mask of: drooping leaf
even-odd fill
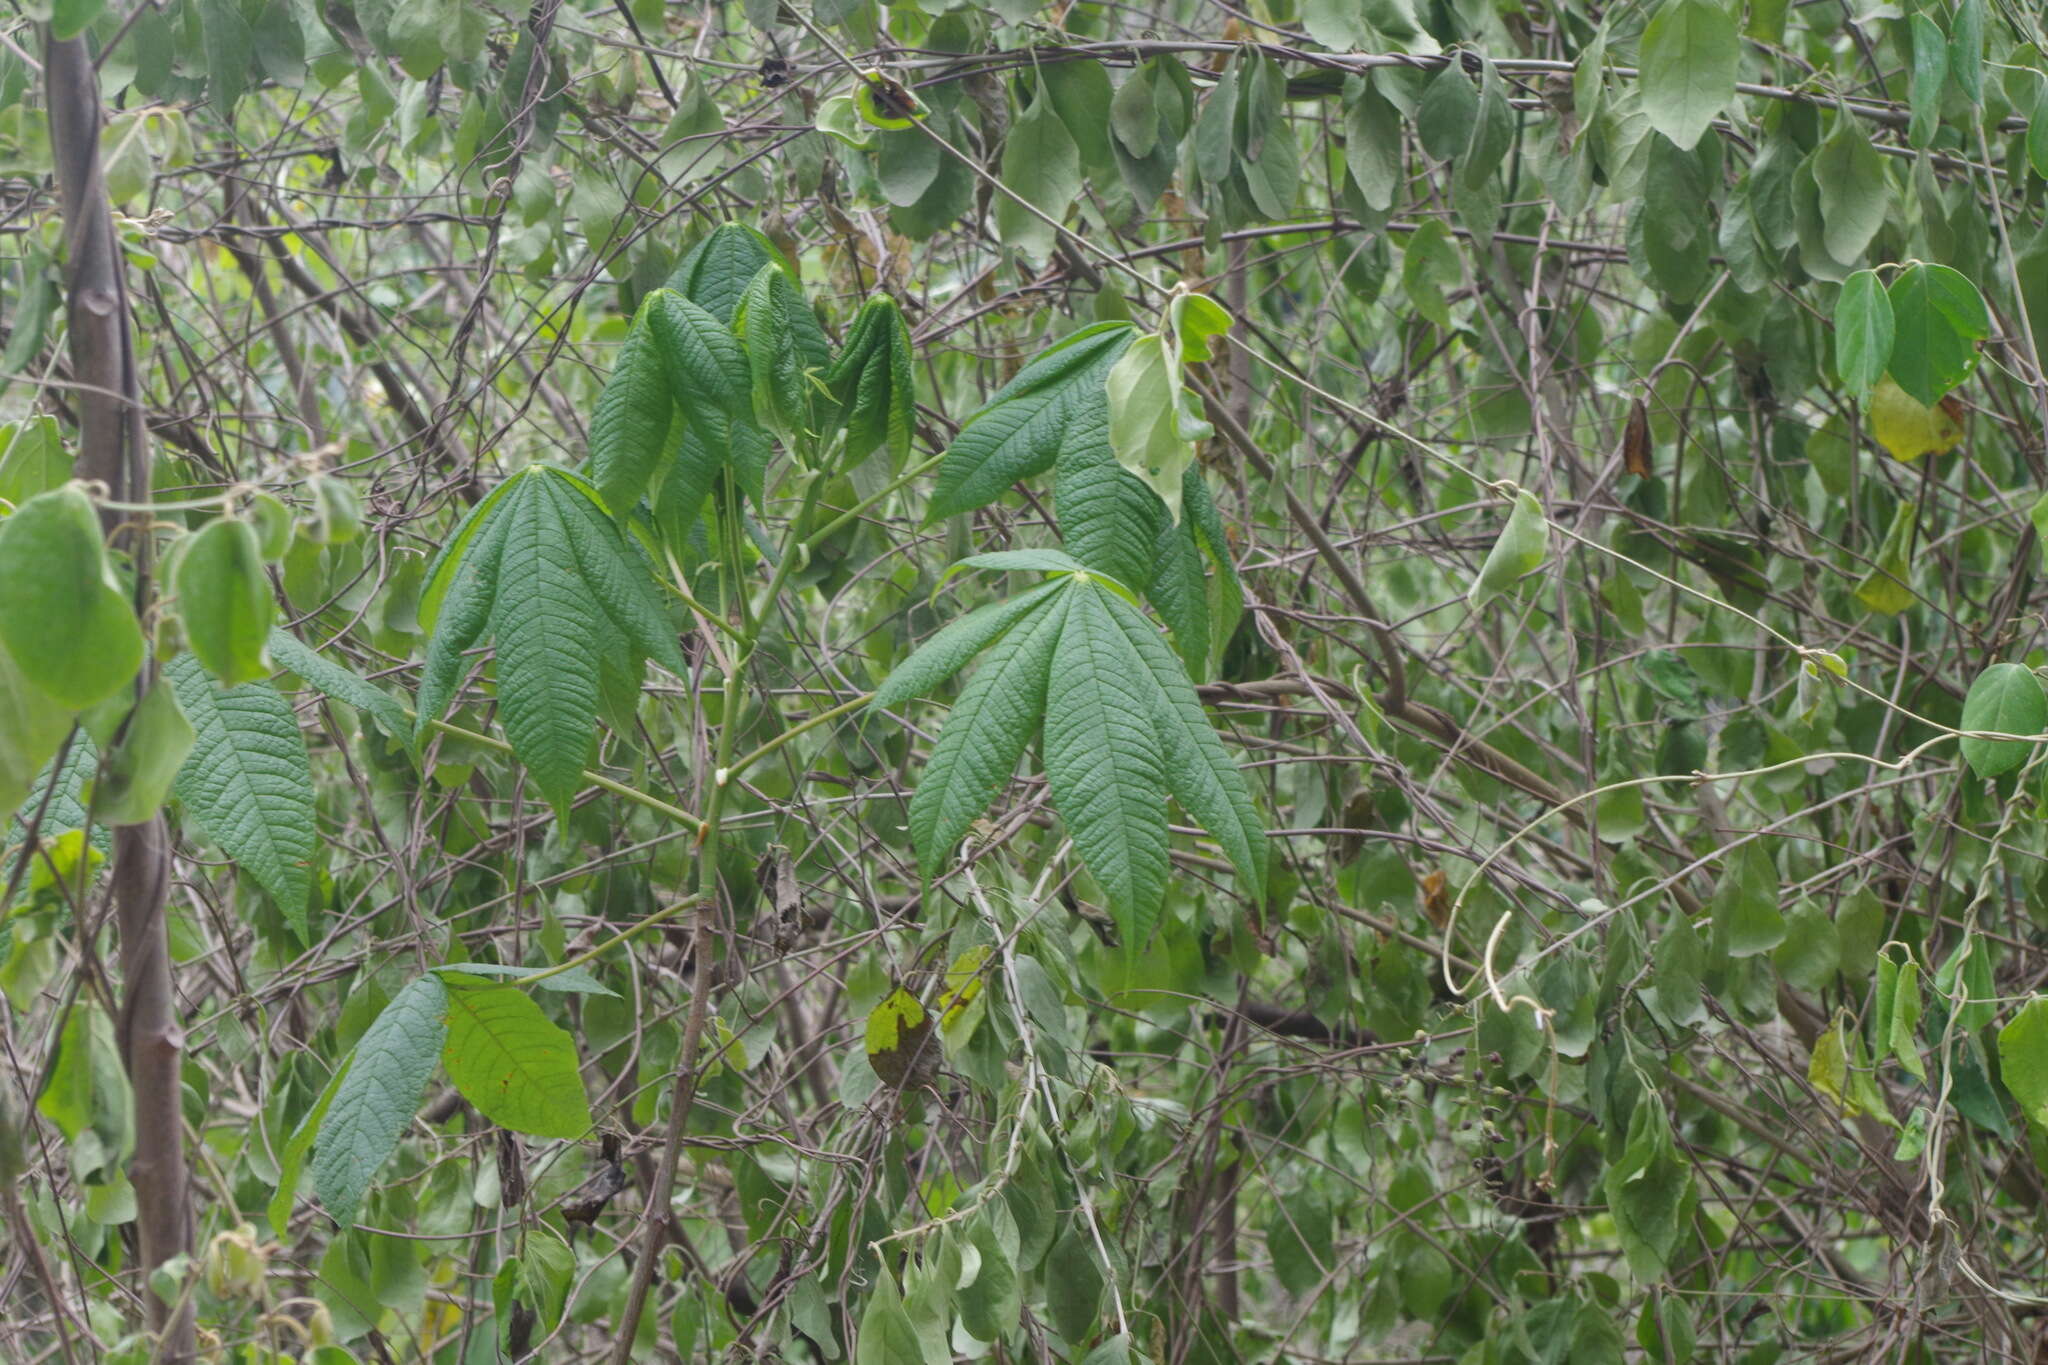
[[[240,518],[222,517],[208,523],[186,543],[177,561],[176,584],[177,603],[188,646],[210,673],[230,687],[261,680],[271,671],[264,649],[277,611],[253,526]]]
[[[230,689],[221,688],[192,655],[179,655],[163,669],[194,732],[193,746],[173,785],[177,798],[214,843],[273,897],[301,939],[311,942],[306,915],[317,836],[310,766],[302,734],[290,706],[266,683],[249,683]]]
[[[426,1086],[440,1057],[448,1026],[448,991],[438,977],[429,974],[414,980],[392,998],[360,1038],[334,1088],[332,1100],[316,1131],[312,1173],[321,1204],[340,1225],[348,1228],[376,1172],[384,1165],[419,1107]]]
[[[1505,527],[1489,552],[1467,595],[1468,604],[1475,609],[1512,587],[1519,579],[1541,566],[1549,550],[1549,524],[1539,501],[1526,489],[1517,493]]]
[[[1965,275],[1946,266],[1917,263],[1902,269],[1890,285],[1889,298],[1897,332],[1888,368],[1900,388],[1921,405],[1931,408],[1973,372],[1978,358],[1977,343],[1991,336],[1991,322],[1984,300]]]
[[[73,725],[73,713],[55,702],[22,675],[4,644],[0,644],[0,821],[9,821],[29,796],[38,774],[51,762]]]
[[[1240,891],[1256,903],[1264,899],[1269,853],[1264,828],[1238,765],[1224,749],[1204,711],[1181,661],[1167,648],[1149,621],[1131,605],[1112,594],[1097,593],[1097,599],[1137,654],[1154,689],[1146,698],[1157,716],[1155,724],[1165,743],[1165,776],[1171,794],[1199,824],[1215,836],[1240,877]]]
[[[1845,266],[1858,261],[1886,219],[1890,200],[1883,162],[1857,119],[1843,114],[1833,134],[1813,153],[1812,174],[1817,186],[1824,244],[1828,255]],[[1895,313],[1899,301],[1892,299]]]
[[[133,607],[117,585],[106,555],[99,520],[88,498],[75,487],[69,486],[31,498],[0,523],[0,640],[22,678],[58,705],[78,711],[108,698],[129,684],[141,666],[145,641]]]
[[[892,299],[881,295],[866,302],[849,329],[845,346],[824,379],[843,415],[846,468],[857,465],[878,447],[886,447],[895,466],[908,459],[915,420],[916,389],[911,340],[901,314]]]
[[[448,990],[446,1008],[447,1030],[441,1056],[451,1082],[480,1113],[507,1129],[541,1137],[573,1139],[587,1135],[592,1122],[573,1038],[543,1014],[531,996],[516,987],[461,986]]]
[[[94,788],[93,818],[110,826],[141,824],[153,819],[159,812],[196,741],[196,733],[180,705],[173,685],[160,677],[131,712]]]
[[[1639,1099],[1632,1114],[1622,1157],[1608,1166],[1604,1181],[1604,1192],[1631,1270],[1640,1277],[1654,1279],[1664,1276],[1678,1247],[1695,1195],[1691,1165],[1679,1158],[1662,1101],[1653,1095]]]
[[[1998,1048],[2002,1080],[2033,1124],[2048,1129],[2048,998],[2037,996],[2030,999],[1998,1033]]]
[[[1001,180],[1006,192],[994,200],[996,230],[1005,245],[1015,248],[1034,261],[1043,262],[1050,254],[1058,235],[1056,225],[1062,221],[1082,185],[1079,149],[1042,87],[1030,104],[1015,118],[1002,147]]]
[[[1733,19],[1715,0],[1665,0],[1647,23],[1641,38],[1639,91],[1643,109],[1652,126],[1682,148],[1691,149],[1734,97],[1741,43]]]
[[[1893,616],[1904,610],[1916,599],[1910,584],[1910,564],[1907,552],[1915,529],[1915,509],[1911,502],[1901,502],[1869,573],[1858,584],[1855,590],[1856,599],[1873,610]]]
[[[1961,404],[1952,396],[1944,398],[1931,407],[1910,396],[1887,374],[1872,390],[1868,407],[1871,434],[1892,457],[1910,462],[1924,455],[1947,453],[1960,443],[1964,435]]]
[[[2003,662],[1990,665],[1975,678],[1965,699],[1960,725],[1963,730],[2037,736],[2048,728],[2048,697],[2032,670],[2018,663]],[[1960,742],[1962,755],[1979,778],[1995,777],[2017,767],[2027,759],[2033,745],[2022,741],[1964,737]]]
[[[668,368],[654,330],[652,310],[644,303],[634,317],[594,411],[589,428],[590,472],[608,507],[619,517],[629,514],[665,452],[676,401],[670,390]]]
[[[1843,285],[1837,300],[1835,320],[1836,365],[1844,383],[1857,393],[1868,393],[1885,371],[1891,359],[1894,341],[1894,317],[1890,300],[1874,271],[1864,270],[1851,275]]]

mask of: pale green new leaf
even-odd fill
[[[1043,759],[1053,801],[1090,872],[1106,894],[1128,953],[1144,950],[1157,923],[1167,882],[1168,855],[1166,746],[1146,664],[1117,623],[1101,590],[1077,580],[1052,657],[1060,688],[1048,692],[1044,723]]]
[[[1040,726],[1056,644],[1069,614],[1070,593],[1062,592],[1013,625],[989,650],[948,717],[913,794],[909,811],[909,829],[923,872],[929,877],[942,867],[953,848],[1009,781],[1025,748]]]
[[[441,1056],[453,1085],[484,1115],[507,1129],[542,1137],[573,1139],[587,1135],[592,1123],[573,1038],[544,1015],[531,997],[515,987],[458,987],[448,993],[447,1032]]]
[[[1639,91],[1642,107],[1652,126],[1682,149],[1691,149],[1734,97],[1741,43],[1733,19],[1717,0],[1666,0],[1646,25],[1641,38]]]
[[[1175,524],[1179,521],[1182,480],[1195,458],[1195,441],[1209,434],[1206,423],[1190,424],[1183,411],[1178,347],[1162,334],[1145,334],[1134,340],[1111,368],[1106,379],[1109,413],[1109,439],[1118,464],[1149,486],[1165,504]]]
[[[342,1227],[348,1227],[375,1174],[385,1164],[419,1107],[426,1086],[440,1057],[448,1026],[448,989],[431,973],[415,980],[393,997],[360,1038],[335,1087],[332,1100],[316,1134],[312,1174],[321,1203]]]
[[[271,686],[258,682],[223,690],[189,653],[174,658],[163,668],[196,738],[173,787],[178,799],[214,843],[273,897],[301,939],[309,942],[307,907],[316,842],[314,802],[308,754],[293,710]]]

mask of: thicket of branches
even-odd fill
[[[2048,1293],[2048,980],[2041,526],[2048,513],[2048,32],[2010,0],[1496,5],[1467,0],[816,2],[42,0],[0,34],[0,515],[1,1356],[18,1361],[994,1360],[1083,1362],[2037,1360]]]

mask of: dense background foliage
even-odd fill
[[[2036,1361],[2048,1336],[2048,899],[2042,555],[2048,512],[2048,32],[2017,0],[1252,0],[921,1],[25,0],[0,45],[0,418],[0,1177],[0,1354],[11,1360],[1471,1361]]]

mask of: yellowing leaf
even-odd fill
[[[1931,408],[1923,405],[1899,387],[1888,374],[1877,382],[1869,402],[1868,415],[1874,437],[1895,458],[1910,462],[1930,453],[1939,454],[1953,450],[1964,436],[1962,404],[1950,395]]]
[[[930,1066],[928,1050],[932,1028],[930,1016],[916,996],[898,986],[869,1013],[865,1031],[866,1050],[870,1064],[881,1079],[893,1086],[902,1086],[919,1070]]]

